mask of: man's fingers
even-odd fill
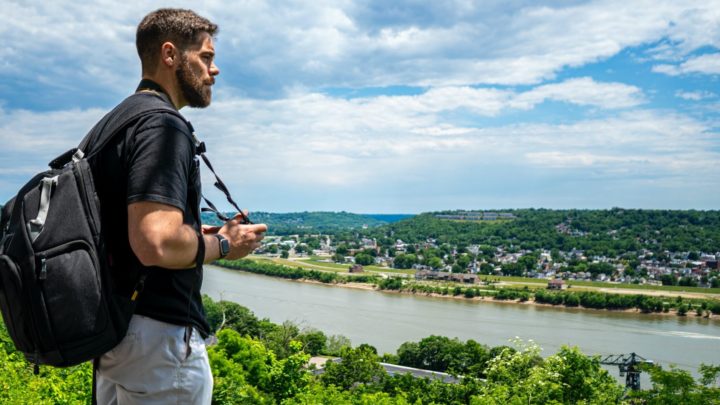
[[[248,218],[249,212],[247,209],[244,209],[240,212],[242,213],[238,213],[232,218],[235,220],[241,221],[241,222]]]
[[[246,225],[252,232],[259,233],[263,233],[267,231],[267,229],[268,229],[266,224],[253,224],[251,225]]]

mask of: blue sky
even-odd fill
[[[134,27],[147,12],[162,6],[192,8],[221,26],[215,49],[220,70],[211,107],[203,110],[182,110],[208,145],[210,157],[240,204],[252,211],[286,212],[327,210],[366,213],[411,213],[450,209],[553,208],[633,208],[720,209],[720,1],[393,1],[281,1],[205,2],[98,1],[87,4],[64,1],[4,1],[0,21],[0,161],[0,199],[5,200],[55,156],[72,147],[103,114],[132,92],[139,79],[139,65],[134,47]],[[221,207],[224,199],[212,190],[211,176],[204,172],[204,189]]]

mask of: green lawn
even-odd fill
[[[307,263],[312,264],[342,269],[347,271],[351,265],[351,264],[330,263],[326,262],[322,262],[319,260],[324,260],[324,258],[316,256],[312,256],[305,259],[300,259],[299,262]],[[413,274],[416,272],[411,269],[395,269],[386,267],[382,267],[373,265],[363,266],[364,271],[379,272],[387,273],[408,274]]]
[[[265,256],[253,255],[248,258],[255,260],[262,260],[293,267],[300,267],[306,269],[310,269],[340,273],[347,273],[350,266],[350,264],[343,264],[328,262],[321,262],[322,258],[314,256],[297,260],[293,260],[278,258],[270,258]],[[414,274],[415,270],[394,269],[385,267],[373,266],[363,266],[364,270],[368,272],[396,274]]]
[[[679,292],[685,292],[711,294],[720,294],[720,288],[683,287],[681,286],[659,286],[631,284],[620,284],[604,282],[584,281],[566,281],[566,283],[572,286],[581,286],[599,288],[628,289]],[[548,280],[544,279],[506,276],[501,276],[479,275],[480,280],[486,279],[491,281],[495,280],[502,281],[523,283],[528,285],[535,284],[547,285]]]
[[[683,287],[679,286],[661,286],[626,284],[619,284],[604,282],[582,281],[568,281],[567,285],[579,287],[659,291],[710,294],[720,294],[720,288]],[[341,273],[347,273],[350,265],[344,264],[321,262],[322,258],[314,256],[297,260],[292,260],[253,255],[249,258],[256,260],[264,260],[292,267],[301,267],[305,269],[311,269]],[[478,275],[479,281],[504,282],[511,282],[516,284],[510,288],[522,288],[526,286],[531,289],[546,288],[548,280],[542,279],[510,276]],[[416,270],[408,269],[394,269],[376,266],[364,266],[366,272],[413,275]]]

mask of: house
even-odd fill
[[[567,287],[562,279],[553,279],[548,281],[547,289],[554,289],[559,290],[563,289]]]

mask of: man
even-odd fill
[[[186,122],[172,113],[151,113],[132,123],[91,162],[102,208],[102,224],[116,291],[132,291],[140,274],[148,273],[126,336],[120,344],[100,358],[97,376],[97,395],[99,404],[170,404],[210,404],[212,389],[212,377],[203,339],[210,334],[201,299],[202,265],[222,257],[233,259],[244,257],[258,247],[267,229],[265,225],[244,225],[238,216],[221,227],[201,229],[199,208],[201,195],[196,143]],[[147,15],[138,26],[136,43],[142,66],[142,80],[134,97],[155,97],[178,110],[185,106],[202,108],[211,104],[211,87],[220,71],[214,63],[215,54],[213,40],[218,28],[215,24],[189,10],[161,9]]]

